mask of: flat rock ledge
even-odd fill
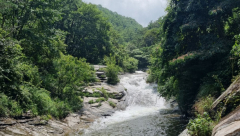
[[[103,85],[98,85],[92,86],[85,88],[84,92],[92,93],[95,91],[100,91],[96,88],[103,88],[110,94],[114,95],[116,99],[108,98],[108,100],[103,101],[96,103],[89,104],[89,101],[95,101],[100,98],[92,97],[84,97],[83,102],[83,108],[78,112],[70,114],[64,119],[60,121],[54,119],[46,121],[41,119],[40,117],[30,117],[30,115],[26,115],[21,119],[4,118],[0,118],[0,136],[38,136],[55,136],[76,135],[81,134],[90,126],[92,122],[101,117],[105,117],[110,116],[116,111],[125,109],[127,105],[125,100],[126,98],[126,92],[124,86],[112,86],[105,84],[101,84]],[[111,106],[110,103],[115,103],[113,104],[117,106]]]

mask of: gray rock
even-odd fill
[[[15,120],[8,118],[2,121],[0,121],[0,125],[13,125],[17,123],[16,120]]]
[[[188,133],[188,129],[186,129],[178,136],[190,136]]]
[[[96,72],[97,77],[98,76],[105,75],[105,72]]]
[[[41,125],[45,125],[49,122],[45,120],[40,120],[36,119],[36,120],[28,122],[29,125],[36,125],[34,126]]]
[[[221,120],[214,128],[212,134],[212,136],[237,136],[239,135],[236,135],[240,133],[240,107],[238,108],[223,118]]]
[[[97,71],[101,68],[106,68],[108,66],[102,65],[93,65],[95,71],[96,70]]]

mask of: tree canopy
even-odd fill
[[[163,18],[164,22],[162,26],[163,34],[160,44],[154,50],[151,62],[151,70],[152,74],[159,85],[158,89],[161,95],[168,98],[175,97],[177,98],[181,109],[187,114],[187,112],[191,107],[197,97],[202,97],[210,94],[213,96],[217,96],[221,94],[221,91],[228,87],[231,82],[232,76],[237,74],[235,70],[237,70],[236,63],[231,57],[232,56],[230,52],[235,41],[233,36],[239,34],[239,29],[236,29],[238,22],[236,19],[239,14],[239,9],[240,1],[236,1],[222,0],[218,1],[212,0],[171,0],[167,10],[168,14]]]

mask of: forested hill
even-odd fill
[[[137,21],[129,17],[126,17],[118,14],[118,13],[110,11],[109,9],[105,8],[100,5],[97,6],[100,11],[102,11],[103,16],[107,18],[108,20],[112,25],[113,29],[117,31],[121,37],[122,41],[120,42],[129,42],[133,40],[136,33],[137,32],[143,28]]]
[[[118,34],[98,9],[96,5],[84,3],[80,0],[57,0],[51,1],[47,0],[35,1],[37,0],[30,1],[24,0],[20,1],[12,0],[0,0],[0,94],[0,117],[18,117],[30,110],[33,116],[42,115],[47,115],[59,118],[63,118],[71,112],[78,111],[82,106],[82,98],[86,95],[82,92],[86,86],[90,83],[99,81],[96,77],[94,70],[89,64],[105,64],[109,67],[105,70],[108,78],[107,82],[111,84],[115,84],[119,81],[117,75],[119,71],[124,72],[133,72],[137,69],[138,61],[128,55],[124,46],[119,43],[119,38]],[[133,24],[126,27],[122,33],[128,33],[130,36],[132,31],[142,27],[133,20]],[[129,35],[123,34],[127,37]]]

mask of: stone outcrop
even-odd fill
[[[222,118],[218,124],[214,127],[212,134],[212,136],[239,136],[240,134],[240,106],[239,108],[240,102],[240,78],[237,78],[222,95],[213,103],[212,107],[213,111],[223,111],[222,114]]]
[[[239,136],[240,134],[240,107],[238,108],[223,118],[221,120],[214,128],[212,134],[212,136]]]
[[[105,71],[101,70],[102,68],[106,68],[106,66],[102,65],[94,65],[94,69],[96,72],[96,78],[101,82],[106,82],[107,80],[106,74]]]
[[[216,109],[223,101],[228,99],[228,102],[231,98],[232,97],[237,96],[238,93],[239,95],[240,89],[240,78],[237,78],[228,88],[219,98],[218,96],[218,99],[213,103],[212,108],[212,109]]]

